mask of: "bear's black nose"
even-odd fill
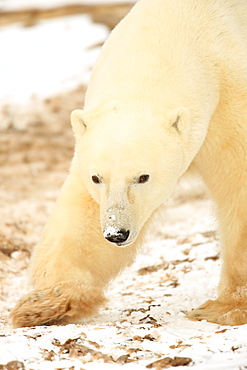
[[[112,243],[120,244],[125,242],[128,238],[130,233],[129,230],[121,229],[120,230],[116,229],[113,233],[111,232],[106,233],[105,238]]]

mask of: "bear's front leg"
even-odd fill
[[[234,120],[238,112],[219,112],[220,117],[216,117],[210,128],[206,142],[196,158],[195,162],[203,177],[217,206],[217,212],[221,245],[222,268],[219,289],[219,297],[215,300],[210,300],[187,314],[189,318],[195,320],[205,320],[222,325],[241,325],[247,323],[247,214],[246,210],[247,190],[247,154],[246,150],[247,144],[247,130],[243,124]],[[246,109],[246,103],[241,112],[243,116]],[[228,109],[232,108],[229,104]],[[225,127],[222,123],[222,117]]]
[[[99,206],[91,197],[87,191],[76,168],[72,166],[71,172],[63,187],[59,198],[52,214],[46,226],[41,240],[34,250],[31,267],[31,275],[35,290],[21,298],[11,313],[12,322],[14,327],[31,326],[47,324],[78,322],[82,318],[93,314],[101,304],[105,302],[104,291],[110,280],[116,276],[126,265],[130,264],[135,254],[136,243],[124,248],[119,248],[105,240],[100,227],[99,212]]]

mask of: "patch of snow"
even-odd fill
[[[42,21],[34,27],[25,28],[17,25],[13,25],[0,27],[0,47],[1,51],[0,68],[0,96],[1,104],[6,103],[25,103],[30,100],[32,96],[45,97],[74,88],[83,83],[87,83],[89,78],[91,69],[99,53],[100,48],[89,49],[94,45],[101,43],[105,40],[108,35],[108,30],[105,26],[92,23],[89,16],[85,15],[75,15],[46,21]]]

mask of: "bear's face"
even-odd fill
[[[174,127],[161,124],[152,125],[144,122],[140,124],[130,125],[118,121],[118,124],[113,124],[111,118],[101,120],[100,124],[88,124],[84,127],[81,111],[75,111],[72,115],[72,123],[76,137],[76,155],[83,180],[90,194],[100,206],[100,221],[103,235],[110,242],[120,246],[126,246],[132,243],[137,237],[142,227],[155,210],[169,197],[181,173],[183,165],[183,148],[180,135]]]

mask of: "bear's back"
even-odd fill
[[[240,68],[242,61],[247,59],[247,0],[191,0],[187,1],[181,0],[140,0],[112,32],[102,49],[101,55],[95,65],[87,92],[85,105],[92,108],[107,101],[116,99],[123,100],[135,100],[140,94],[148,99],[153,96],[158,97],[162,88],[164,94],[167,85],[167,97],[172,88],[171,78],[187,88],[189,94],[190,88],[195,88],[188,85],[188,76],[195,75],[193,79],[199,79],[204,69],[215,78],[214,65],[235,65]]]

